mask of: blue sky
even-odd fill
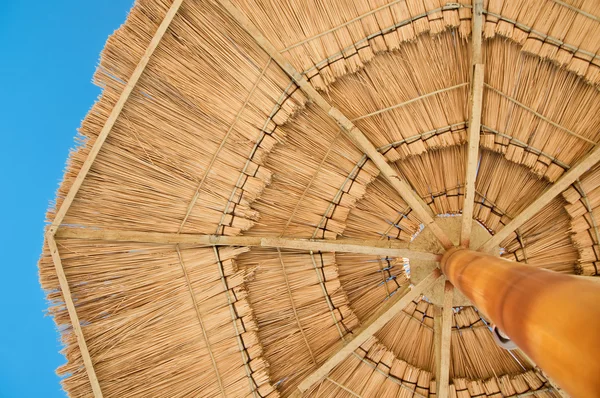
[[[60,348],[59,337],[51,318],[43,315],[47,305],[37,277],[37,261],[41,250],[45,212],[61,178],[66,159],[78,126],[100,92],[91,79],[101,51],[107,38],[125,19],[133,0],[104,0],[100,2],[65,0],[46,0],[20,1],[0,0],[0,116],[2,121],[0,129],[0,168],[2,183],[0,198],[4,224],[0,233],[3,303],[0,336],[0,397],[64,397],[54,370],[65,360],[58,352]]]

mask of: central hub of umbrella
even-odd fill
[[[441,253],[445,252],[438,240],[428,228],[426,228],[418,234],[410,244],[410,249],[430,252],[435,253]],[[460,236],[462,216],[439,216],[435,218],[436,222],[447,235],[454,245],[458,245],[460,240]],[[416,259],[410,259],[410,266],[411,282],[415,285],[422,281],[438,265],[435,261]],[[444,278],[441,278],[424,292],[424,296],[432,303],[440,306],[443,304],[444,292]],[[473,221],[470,243],[472,249],[477,248],[489,239],[492,235],[480,224],[474,220]],[[470,306],[473,304],[461,293],[456,289],[454,291],[453,306]]]

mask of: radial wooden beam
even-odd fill
[[[52,224],[51,232],[54,233],[62,222],[76,195],[88,173],[101,148],[112,129],[125,104],[145,69],[151,56],[157,47],[177,12],[183,0],[175,0],[166,14],[150,42],[144,54],[140,60],[124,88],[117,102],[113,108],[100,133],[94,143],[88,155],[76,177],[56,215]]]
[[[445,281],[443,307],[439,318],[435,323],[435,328],[436,370],[436,397],[445,397],[449,396],[449,375],[451,352],[450,348],[451,341],[453,314],[452,308],[454,292],[454,287],[449,281]]]
[[[437,267],[429,276],[403,296],[394,296],[378,311],[371,317],[358,329],[353,331],[354,337],[343,346],[338,349],[334,354],[317,369],[303,380],[298,386],[296,391],[289,396],[296,398],[301,397],[304,392],[311,388],[313,384],[327,376],[334,368],[372,336],[413,300],[415,299],[441,276],[440,270]]]
[[[472,81],[470,93],[470,116],[468,130],[468,147],[465,182],[465,196],[464,200],[460,242],[463,247],[469,248],[475,197],[475,184],[478,165],[481,122],[484,75],[484,69],[482,53],[482,40],[483,10],[482,0],[473,0],[472,37],[472,42],[471,49],[473,68],[472,73]]]
[[[482,46],[483,32],[483,0],[473,0],[472,3],[472,41],[471,52],[472,58],[471,63],[474,65],[483,64]]]
[[[502,228],[479,248],[479,251],[490,252],[512,233],[549,203],[553,199],[566,189],[591,167],[600,161],[600,146],[596,146],[590,153],[564,174],[551,186],[544,191],[538,198]]]
[[[246,246],[291,249],[313,251],[336,252],[342,252],[425,259],[426,260],[436,260],[440,256],[436,253],[430,253],[408,249],[408,244],[403,242],[391,240],[373,240],[341,239],[335,240],[242,236],[230,236],[170,233],[144,232],[116,230],[105,230],[63,227],[54,235],[58,238],[67,238],[112,241],[120,241],[165,244],[171,245],[176,244],[184,244],[200,246]]]
[[[75,334],[83,362],[95,398],[102,398],[103,396],[93,365],[82,330],[80,321],[77,314],[63,267],[59,252],[54,237],[51,233],[46,233],[46,239],[54,264],[64,302],[67,309],[73,330]]]
[[[262,34],[254,24],[235,6],[228,0],[219,0],[219,2],[227,11],[253,38],[259,45],[293,80],[311,101],[333,118],[355,145],[365,153],[379,169],[387,180],[412,209],[425,226],[430,228],[434,234],[446,249],[453,247],[453,245],[447,236],[435,222],[432,212],[424,202],[388,163],[383,155],[381,155],[360,129],[355,126],[340,110],[334,107],[320,94],[316,90],[301,73],[292,66]]]

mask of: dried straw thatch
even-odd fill
[[[598,275],[600,252],[597,214],[600,207],[600,167],[574,176],[554,198],[542,203],[537,199],[552,184],[561,182],[600,142],[600,5],[590,1],[483,1],[482,57],[470,32],[477,23],[471,2],[408,0],[233,0],[137,0],[124,25],[108,39],[94,80],[104,91],[83,122],[54,203],[48,213],[47,240],[39,263],[40,279],[62,339],[67,363],[57,371],[69,396],[128,396],[277,397],[303,392],[309,397],[434,397],[439,386],[436,375],[439,308],[426,296],[403,302],[399,298],[411,291],[410,257],[342,247],[326,252],[274,247],[251,248],[243,244],[216,246],[181,240],[194,234],[335,240],[341,238],[410,243],[432,216],[463,213],[471,174],[476,172],[472,217],[494,234],[506,227],[507,234],[497,236],[505,258],[560,272]],[[552,383],[518,351],[508,352],[494,344],[486,317],[471,306],[451,308],[448,361],[449,397],[559,397]],[[405,308],[308,388],[296,389],[346,343],[350,342],[390,303],[404,303]],[[485,64],[480,119],[475,117],[473,63]],[[468,163],[470,131],[480,138],[475,166]],[[540,212],[511,228],[523,211],[533,206]],[[377,150],[369,153],[359,135]],[[395,177],[409,187],[399,190]],[[135,240],[113,231],[128,231]]]
[[[345,360],[326,378],[316,385],[306,396],[313,397],[333,396],[338,397],[384,397],[388,398],[435,397],[436,386],[431,372],[419,368],[399,359],[380,341],[375,338],[371,338]],[[455,398],[488,397],[524,397],[529,396],[541,398],[559,397],[542,374],[530,370],[519,373],[506,374],[482,380],[471,380],[464,378],[453,378],[453,383],[448,397]]]

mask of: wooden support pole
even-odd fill
[[[52,224],[51,232],[54,234],[62,222],[78,191],[87,175],[101,148],[112,129],[125,104],[145,69],[151,56],[157,47],[177,12],[183,0],[174,0],[174,1],[154,35],[149,44],[146,50],[124,88],[117,102],[113,108],[100,133],[96,139],[88,155],[68,192],[67,196],[58,210]]]
[[[334,368],[372,336],[413,300],[415,299],[441,276],[440,270],[437,267],[429,276],[403,296],[394,296],[378,311],[364,323],[361,327],[354,331],[354,337],[338,350],[323,364],[300,383],[296,391],[289,396],[296,398],[301,397],[304,392],[311,388],[313,384],[327,376]]]
[[[93,365],[93,364],[82,330],[80,321],[77,314],[63,267],[59,252],[53,234],[48,232],[46,235],[46,239],[54,264],[64,302],[67,309],[73,330],[75,334],[83,361],[91,386],[95,398],[102,398],[103,396]]]
[[[471,50],[473,67],[472,74],[472,81],[470,95],[470,116],[468,130],[468,147],[465,182],[465,196],[464,200],[460,242],[462,247],[469,247],[475,198],[475,184],[478,165],[481,122],[483,95],[484,73],[484,69],[482,53],[482,29],[483,23],[482,0],[473,0],[472,37],[472,43]]]
[[[370,158],[379,169],[384,177],[408,204],[425,226],[430,228],[445,249],[453,247],[453,245],[447,236],[435,222],[432,212],[420,197],[414,192],[412,188],[387,162],[385,158],[368,139],[361,130],[357,127],[338,109],[334,107],[309,83],[307,79],[292,66],[262,34],[254,24],[229,0],[219,0],[219,2],[227,11],[253,38],[259,45],[292,79],[311,101],[325,112],[335,121],[357,147]]]
[[[435,260],[440,256],[436,253],[429,253],[408,249],[408,243],[392,240],[367,240],[345,239],[334,240],[241,236],[232,236],[164,233],[112,230],[103,230],[63,227],[56,234],[56,238],[84,239],[110,241],[121,241],[164,244],[170,245],[179,244],[186,244],[200,246],[247,246],[330,252],[343,252],[413,258],[428,260]]]
[[[512,233],[519,228],[528,220],[536,214],[556,197],[565,190],[590,168],[600,161],[600,146],[596,146],[590,153],[564,174],[552,185],[545,190],[539,197],[501,229],[478,249],[484,252],[490,252]]]
[[[530,358],[573,397],[600,397],[600,343],[597,332],[600,328],[600,284],[583,279],[505,260],[488,254],[461,248],[455,248],[446,252],[441,261],[442,270],[450,282],[460,291]]]
[[[436,397],[449,397],[449,374],[451,354],[451,339],[453,318],[452,303],[453,305],[454,286],[446,279],[444,287],[444,296],[443,307],[441,313],[441,322],[438,321],[439,325],[439,331],[435,329],[436,335],[436,389],[437,387]]]

